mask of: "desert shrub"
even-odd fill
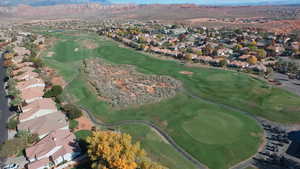
[[[61,86],[57,85],[54,86],[44,94],[44,97],[47,98],[56,97],[61,94],[63,90]]]
[[[78,121],[74,120],[70,120],[69,123],[69,127],[70,129],[74,129],[78,127]]]
[[[18,122],[18,120],[14,118],[10,119],[7,123],[7,128],[10,129],[16,129]]]
[[[55,102],[59,104],[61,104],[63,101],[64,103],[64,99],[62,95],[59,95],[55,97]]]
[[[68,118],[72,120],[73,119],[74,119],[78,118],[82,116],[82,113],[80,109],[76,106],[72,104],[67,104],[66,106],[65,104],[62,108],[66,114]]]
[[[16,137],[10,140],[8,140],[1,146],[0,153],[0,157],[4,158],[9,157],[15,155],[21,151],[26,147],[26,140],[25,140],[22,138]]]
[[[19,131],[18,132],[16,136],[18,138],[22,138],[26,143],[27,144],[31,144],[37,141],[38,141],[39,137],[38,138],[38,134],[29,132],[30,131],[21,131],[23,130]]]

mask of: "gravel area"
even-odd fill
[[[175,96],[177,92],[181,87],[181,82],[173,78],[166,76],[151,75],[147,75],[137,72],[133,66],[127,65],[115,65],[107,63],[97,57],[92,59],[88,59],[83,61],[83,70],[86,74],[89,82],[96,90],[101,99],[102,99],[109,103],[114,107],[126,107],[130,105],[139,105],[149,103],[159,102],[163,99],[169,98]]]

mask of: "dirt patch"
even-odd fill
[[[59,76],[54,76],[56,77],[52,77],[51,82],[53,85],[58,85],[63,87],[63,89],[66,85],[66,83],[63,78]]]
[[[81,43],[83,47],[90,49],[94,49],[98,47],[96,43],[94,41],[90,40],[83,40]]]
[[[149,103],[159,102],[163,99],[169,98],[175,96],[177,92],[181,87],[181,82],[177,80],[167,76],[145,75],[136,71],[134,67],[129,65],[115,65],[109,64],[98,58],[84,60],[83,65],[83,70],[87,78],[89,83],[96,89],[97,93],[101,98],[105,98],[105,101],[111,104],[112,106],[121,108],[126,107],[130,105],[139,105]]]
[[[93,126],[92,122],[87,117],[83,116],[82,116],[79,118],[75,120],[78,121],[78,127],[77,125],[76,131],[83,130],[91,130]]]
[[[48,78],[46,80],[50,82],[51,82],[52,85],[59,85],[64,88],[66,85],[67,84],[63,78],[57,74],[57,72],[53,69],[48,67],[44,67],[43,70],[43,74],[46,76],[43,76]]]
[[[178,73],[186,75],[192,75],[193,73],[194,72],[185,71],[181,71]]]

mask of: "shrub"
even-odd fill
[[[61,86],[57,85],[54,86],[44,94],[44,97],[47,98],[56,97],[61,94],[63,90]]]
[[[10,129],[16,129],[18,122],[18,120],[14,118],[12,118],[8,121],[7,126],[7,128]]]
[[[80,109],[74,105],[72,104],[68,104],[64,106],[63,105],[63,110],[65,111],[68,118],[72,120],[73,119],[80,118],[78,117],[82,116],[82,113]]]
[[[24,139],[16,137],[17,138],[14,138],[5,142],[1,147],[0,153],[0,157],[3,157],[4,158],[12,156],[18,153],[23,150],[26,146],[26,141]]]
[[[64,99],[62,95],[59,95],[55,97],[55,102],[59,104],[61,104],[63,101],[64,103]]]
[[[69,123],[69,127],[70,129],[74,129],[78,127],[78,121],[74,120],[70,120]]]
[[[39,140],[38,134],[29,132],[30,131],[22,131],[22,130],[18,132],[16,136],[16,137],[21,138],[24,140],[25,140],[26,144],[31,144],[37,141],[38,141],[38,138]]]

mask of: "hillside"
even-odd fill
[[[2,0],[4,1],[0,1],[0,6],[11,6],[22,5],[39,6],[48,6],[52,5],[67,4],[82,4],[95,2],[103,4],[107,4],[111,3],[107,0]]]
[[[230,6],[237,5],[239,6],[244,5],[242,6],[249,5],[285,5],[300,4],[299,0],[273,0],[269,1],[261,0],[249,0],[243,1],[225,0],[227,1],[219,0],[208,0],[204,1],[196,0],[163,0],[165,1],[157,0],[4,0],[0,1],[0,6],[11,6],[22,5],[41,6],[45,6],[63,4],[76,4],[93,3],[95,2],[103,4],[118,4],[122,3],[123,4],[127,3],[142,4],[192,4],[207,5]]]

